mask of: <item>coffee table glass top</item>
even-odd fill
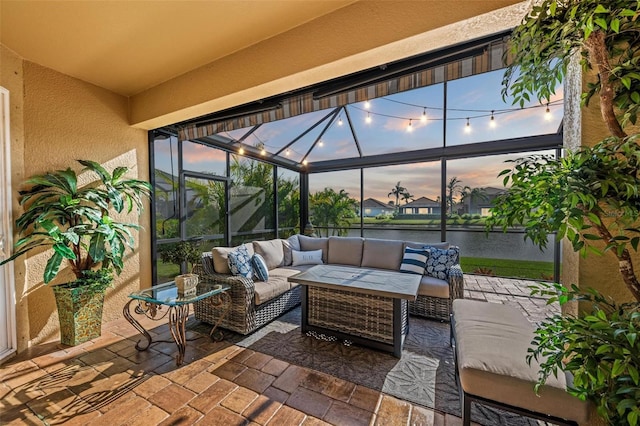
[[[288,278],[289,281],[307,285],[343,290],[349,290],[369,294],[387,297],[411,300],[415,300],[418,291],[421,275],[391,271],[333,265],[317,265],[307,270]]]
[[[177,288],[174,281],[145,289],[130,294],[129,297],[135,299],[159,305],[172,306],[178,306],[193,303],[207,298],[225,291],[229,290],[230,287],[225,285],[215,285],[212,289],[205,291],[203,287],[197,285],[197,294],[192,296],[183,297],[179,297]]]

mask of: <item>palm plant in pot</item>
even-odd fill
[[[533,97],[548,103],[557,83],[561,82],[574,55],[580,57],[588,82],[581,98],[586,106],[594,96],[598,98],[603,126],[611,135],[594,145],[568,152],[561,160],[540,154],[516,160],[514,167],[500,173],[509,191],[496,199],[487,227],[499,226],[505,229],[514,225],[523,226],[526,237],[542,248],[546,247],[548,235],[555,232],[581,254],[601,254],[615,259],[622,279],[634,302],[619,303],[594,290],[556,284],[541,284],[533,287],[532,293],[551,295],[550,302],[580,301],[578,315],[558,314],[544,320],[537,328],[528,359],[537,358],[541,364],[539,386],[552,374],[567,370],[575,376],[570,393],[594,403],[601,418],[611,425],[637,425],[640,418],[640,285],[633,263],[640,241],[640,136],[635,125],[640,104],[640,7],[639,1],[621,0],[543,0],[514,32],[512,38],[513,63],[505,73],[503,95],[510,94],[521,104]]]
[[[113,213],[131,213],[135,207],[139,215],[142,210],[142,199],[150,196],[152,186],[147,182],[126,177],[128,167],[116,167],[111,174],[98,163],[90,160],[77,160],[84,167],[83,172],[93,172],[99,179],[79,189],[77,174],[70,168],[33,176],[25,181],[28,188],[20,191],[20,203],[24,208],[24,212],[16,221],[16,226],[21,238],[16,243],[14,253],[0,264],[7,263],[33,250],[45,248],[51,249],[43,276],[44,283],[48,284],[58,275],[63,265],[68,264],[75,277],[74,281],[53,286],[60,322],[61,343],[73,346],[101,335],[102,309],[105,290],[112,283],[113,273],[120,274],[124,266],[123,260],[127,247],[133,249],[134,239],[131,231],[139,229],[137,224],[119,222]]]

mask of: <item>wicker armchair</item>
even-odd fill
[[[459,264],[455,264],[448,272],[449,292],[449,299],[419,295],[415,301],[409,301],[409,314],[445,321],[450,321],[450,315],[452,311],[452,306],[453,300],[464,298],[464,285],[463,272]]]
[[[254,331],[301,303],[301,291],[299,286],[292,289],[273,299],[259,305],[255,304],[254,284],[252,279],[236,276],[215,273],[200,265],[196,265],[193,272],[199,274],[199,286],[212,286],[223,284],[230,286],[231,306],[225,317],[221,322],[220,327],[245,335]],[[223,312],[223,307],[214,307],[203,301],[194,303],[194,315],[197,320],[213,324],[217,322]],[[208,261],[204,257],[203,262]]]

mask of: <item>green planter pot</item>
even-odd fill
[[[73,288],[71,283],[53,286],[59,318],[61,341],[64,345],[74,346],[100,336],[101,334],[102,316],[105,292],[109,284],[100,283],[88,284]]]

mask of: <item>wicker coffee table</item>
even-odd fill
[[[305,271],[288,278],[288,281],[302,284],[302,333],[313,332],[331,335],[337,338],[376,349],[393,353],[395,357],[400,357],[405,337],[408,331],[408,300],[416,300],[421,275],[398,272],[332,265],[317,265]]]

